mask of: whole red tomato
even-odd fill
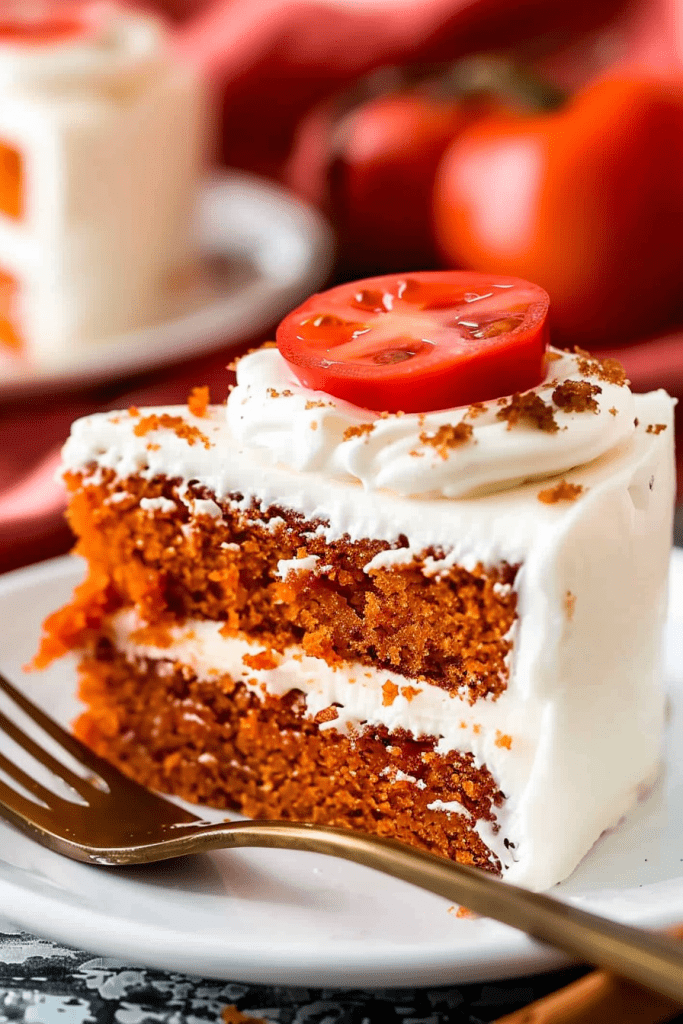
[[[494,109],[494,101],[460,97],[441,98],[425,91],[404,91],[381,96],[361,104],[336,123],[331,108],[316,109],[299,131],[298,142],[289,164],[288,183],[298,193],[315,202],[324,202],[339,234],[342,262],[357,271],[418,269],[438,265],[438,251],[433,232],[431,210],[434,177],[444,151],[463,128],[475,118]]]
[[[551,296],[551,324],[556,340],[598,346],[651,334],[683,314],[683,85],[642,79],[609,79],[592,85],[555,113],[532,116],[510,113],[486,118],[464,129],[443,157],[434,191],[435,230],[447,264],[492,273],[506,273],[538,282]]]

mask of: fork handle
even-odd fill
[[[196,822],[187,826],[188,835],[182,836],[183,824],[174,826],[174,838],[148,846],[149,857],[141,856],[143,848],[137,850],[136,861],[161,859],[162,847],[164,858],[222,848],[255,847],[295,849],[321,853],[359,863],[408,882],[466,907],[470,910],[521,930],[564,951],[574,958],[604,967],[683,1005],[683,947],[666,936],[618,923],[587,912],[550,896],[530,891],[501,881],[479,869],[466,866],[410,847],[391,839],[327,826],[277,821],[240,821],[232,823],[207,824],[198,830]],[[133,860],[124,856],[120,863]]]

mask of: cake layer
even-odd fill
[[[156,624],[196,617],[218,620],[228,633],[238,629],[280,651],[294,643],[331,662],[349,660],[430,680],[450,690],[466,690],[471,700],[504,690],[508,674],[509,634],[515,619],[514,568],[506,564],[486,570],[479,564],[469,571],[454,565],[436,578],[424,574],[424,560],[444,555],[430,548],[416,561],[395,568],[369,567],[389,545],[379,540],[339,540],[328,544],[315,524],[277,508],[243,511],[223,498],[218,504],[208,494],[167,480],[132,478],[118,482],[108,472],[98,484],[71,480],[75,492],[68,519],[79,539],[77,551],[89,561],[92,581],[85,596],[90,623],[97,606],[105,610],[134,603],[145,623]],[[192,518],[187,504],[200,511]]]
[[[495,827],[495,809],[503,799],[487,769],[477,768],[471,755],[438,754],[434,736],[416,740],[405,732],[370,726],[349,737],[330,727],[322,731],[304,712],[299,691],[291,690],[282,697],[255,694],[223,673],[210,680],[200,680],[190,671],[168,661],[126,660],[103,640],[96,659],[86,659],[80,667],[80,696],[91,707],[76,722],[75,731],[90,747],[145,785],[197,802],[238,809],[248,816],[312,821],[391,836],[460,861],[499,872],[501,864],[477,832],[477,823],[490,833]]]

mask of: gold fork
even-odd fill
[[[119,866],[152,862],[222,848],[261,847],[296,849],[321,853],[364,864],[461,904],[472,911],[508,924],[577,958],[597,964],[683,1004],[683,947],[664,936],[610,921],[544,895],[507,884],[478,869],[464,866],[388,839],[334,827],[279,821],[207,822],[131,781],[67,732],[0,675],[0,690],[83,769],[83,774],[70,769],[0,710],[0,730],[28,755],[64,783],[74,794],[74,800],[60,796],[0,752],[0,773],[15,782],[17,788],[0,778],[0,816],[46,847],[75,860],[98,865]]]

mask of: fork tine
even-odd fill
[[[5,782],[0,779],[0,805],[6,810],[8,818],[21,827],[27,822],[32,823],[39,827],[48,827],[47,818],[54,818],[54,812],[46,809],[23,796]]]
[[[109,785],[118,785],[126,779],[106,761],[94,753],[83,743],[64,729],[0,674],[0,690],[8,696],[46,733],[50,736],[89,771],[97,775]],[[89,782],[76,774],[50,755],[0,712],[3,727],[11,735],[10,728],[20,734],[20,738],[12,737],[20,745],[26,748],[33,756],[85,797],[95,789]],[[83,793],[80,787],[88,787],[87,791]]]
[[[4,732],[19,746],[38,762],[76,791],[86,800],[90,800],[97,789],[92,783],[78,775],[50,754],[7,717],[4,713],[0,711],[0,731]]]
[[[25,789],[50,808],[55,809],[55,805],[62,805],[68,802],[58,795],[43,785],[0,752],[0,769]]]

